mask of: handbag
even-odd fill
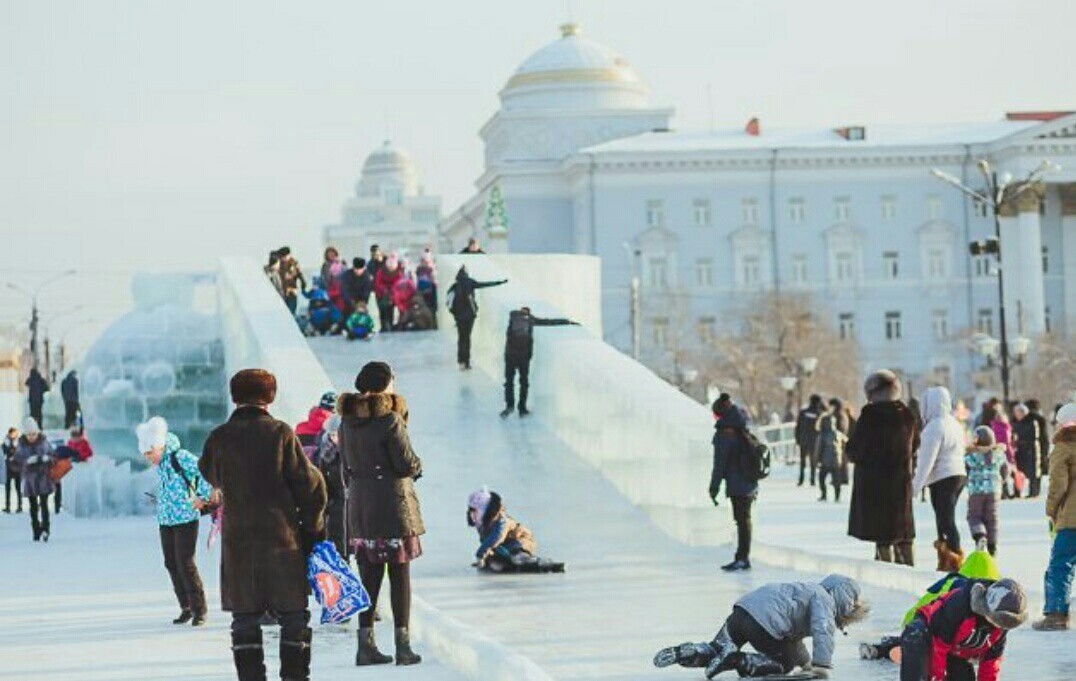
[[[192,496],[196,496],[196,487],[183,470],[173,452],[168,455],[169,460],[172,467],[175,472],[183,481],[189,492]],[[200,514],[204,516],[213,513],[220,504],[211,500],[203,500],[206,502],[200,510]]]
[[[56,459],[54,463],[49,469],[48,474],[51,481],[55,483],[58,482],[72,470],[73,465],[69,459]]]

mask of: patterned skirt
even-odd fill
[[[418,536],[410,536],[402,538],[382,539],[365,539],[357,538],[351,540],[351,545],[358,561],[370,564],[384,563],[391,564],[398,564],[407,563],[421,556],[422,552],[421,542]]]

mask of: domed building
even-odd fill
[[[340,224],[326,226],[323,231],[323,244],[335,246],[345,258],[368,257],[370,245],[377,244],[386,252],[398,252],[416,260],[427,246],[436,245],[436,226],[440,218],[441,202],[439,197],[424,195],[414,163],[406,152],[385,141],[382,146],[370,154],[363,163],[360,179],[356,184],[354,194],[342,206]]]

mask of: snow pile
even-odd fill
[[[654,523],[679,540],[693,545],[727,542],[731,525],[713,510],[706,493],[712,465],[710,411],[583,328],[536,328],[534,358],[531,369],[531,406],[577,454],[598,468],[628,499],[646,509]],[[473,364],[494,377],[502,377],[505,330],[509,312],[526,304],[539,317],[560,317],[565,315],[545,301],[572,296],[572,290],[563,290],[564,283],[574,280],[558,271],[572,264],[560,255],[554,266],[542,268],[535,261],[538,256],[525,257],[527,289],[514,279],[512,256],[440,256],[439,265],[443,281],[450,281],[461,264],[465,264],[472,276],[481,281],[509,279],[510,284],[478,292],[480,312],[473,334]],[[441,326],[452,333],[453,320],[442,308]]]
[[[70,473],[63,478],[64,507],[77,517],[112,517],[130,515],[144,515],[153,513],[155,508],[154,501],[149,495],[154,493],[157,472],[150,470],[133,471],[131,461],[118,462],[106,456],[96,455],[89,460],[75,465]]]

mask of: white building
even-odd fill
[[[753,120],[746,128],[695,133],[669,131],[672,109],[653,107],[640,76],[616,53],[583,37],[576,26],[565,26],[562,38],[538,51],[521,65],[500,93],[501,108],[480,131],[486,143],[486,170],[476,182],[477,194],[441,223],[442,234],[455,246],[480,230],[485,199],[492,186],[499,185],[507,203],[510,251],[596,253],[603,261],[603,311],[607,340],[623,349],[631,348],[628,283],[636,265],[642,280],[644,360],[655,367],[670,362],[671,325],[703,337],[734,320],[753,292],[775,289],[809,291],[837,329],[859,340],[865,369],[886,365],[927,382],[943,382],[965,391],[981,362],[960,338],[977,329],[997,336],[997,282],[985,259],[970,258],[967,243],[994,234],[990,213],[930,174],[937,167],[974,184],[979,177],[975,162],[983,157],[1019,179],[1048,158],[1063,168],[1048,176],[1041,196],[1030,192],[1002,218],[1007,317],[1010,336],[1034,337],[1048,329],[1076,337],[1076,115],[1063,113],[1013,114],[994,122],[927,126],[860,126],[844,120],[830,128],[772,131]]]
[[[368,156],[363,165],[361,176],[355,187],[355,194],[344,203],[339,224],[326,226],[323,230],[324,245],[333,245],[346,257],[367,256],[371,245],[378,244],[385,253],[396,251],[416,259],[428,247],[433,247],[437,240],[437,227],[441,211],[441,198],[424,194],[413,162],[407,153],[394,147],[387,140],[383,145]]]

